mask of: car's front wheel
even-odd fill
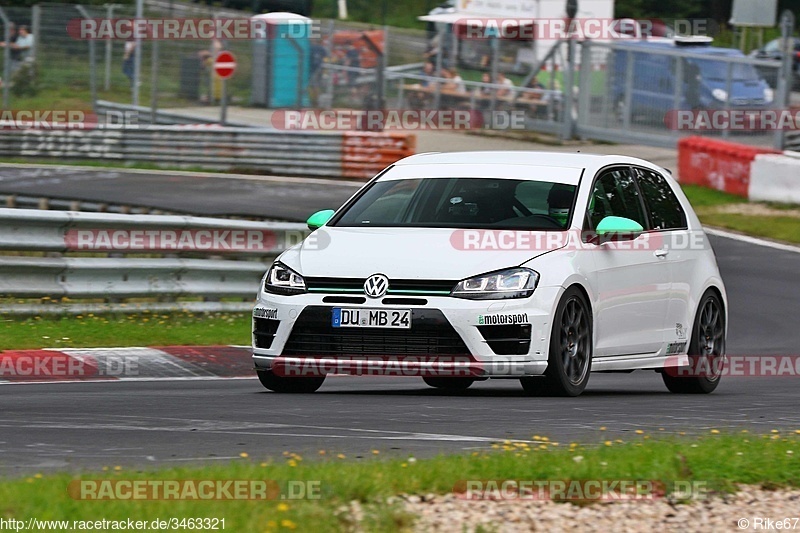
[[[257,374],[262,385],[269,390],[279,393],[312,393],[319,389],[325,380],[325,376],[317,377],[283,377],[275,375],[272,371],[258,371]]]
[[[592,315],[590,308],[583,294],[575,286],[567,290],[559,303],[554,317],[549,349],[548,366],[543,377],[525,377],[520,380],[526,392],[533,395],[578,396],[585,390],[589,379],[593,352]]]
[[[688,352],[690,361],[689,375],[682,375],[679,369],[662,371],[662,379],[670,392],[682,394],[707,394],[713,392],[719,384],[725,353],[725,318],[724,311],[719,298],[714,292],[709,291],[705,293],[701,300],[695,320]]]
[[[454,391],[459,390],[466,390],[473,384],[475,380],[470,378],[435,377],[423,377],[424,382],[431,387]]]

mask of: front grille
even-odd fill
[[[452,355],[469,356],[469,351],[461,338],[440,311],[427,309],[416,309],[412,311],[412,325],[410,330],[396,330],[377,328],[332,328],[332,307],[310,306],[303,310],[296,321],[282,354],[288,356],[355,356]]]
[[[758,106],[763,105],[767,103],[765,99],[761,98],[733,98],[730,103],[735,106]]]
[[[404,280],[390,279],[388,294],[393,295],[449,295],[452,290],[458,282],[449,280]],[[334,293],[338,292],[364,294],[364,286],[366,279],[362,278],[343,278],[309,277],[305,279],[309,292],[326,293]]]
[[[498,355],[524,355],[528,353],[530,347],[531,337],[531,324],[514,325],[478,326],[478,329],[485,340],[494,353]]]
[[[279,320],[259,318],[253,317],[253,334],[255,338],[255,344],[257,348],[269,349],[271,346],[278,328]]]
[[[340,304],[363,304],[366,302],[366,298],[362,296],[326,296],[322,299],[323,303]]]

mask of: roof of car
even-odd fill
[[[466,164],[526,165],[531,166],[542,166],[584,169],[594,169],[616,164],[625,164],[638,165],[653,168],[660,168],[652,163],[641,159],[618,155],[609,155],[574,153],[541,152],[535,151],[476,151],[471,152],[423,153],[407,157],[397,162],[396,165]]]
[[[665,39],[655,39],[651,40],[642,40],[620,41],[614,45],[619,48],[623,47],[647,49],[677,50],[689,53],[698,54],[738,57],[744,55],[739,49],[731,48],[714,47],[706,44],[685,44],[678,47],[673,40]]]

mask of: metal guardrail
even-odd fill
[[[75,309],[94,308],[98,310],[143,309],[149,305],[140,303],[132,305],[121,303],[126,298],[154,298],[153,308],[234,309],[248,305],[215,301],[221,298],[240,298],[251,302],[270,258],[303,239],[309,231],[301,224],[244,221],[182,216],[129,215],[8,209],[0,209],[0,250],[17,253],[0,255],[0,297],[47,299],[57,303],[45,305],[28,302],[0,306],[0,313],[40,313],[52,309],[67,310],[68,305],[56,305],[60,299],[96,299],[106,303],[79,303]],[[173,300],[184,297],[192,297],[211,301],[184,303]],[[65,256],[65,252],[90,252],[92,256]],[[131,254],[145,254],[156,257],[125,257]],[[45,252],[45,256],[25,255],[30,252]],[[225,254],[236,259],[221,259]]]
[[[124,253],[148,253],[152,252],[222,254],[257,256],[274,255],[299,242],[309,233],[304,224],[273,222],[260,222],[187,216],[135,215],[62,211],[48,211],[0,208],[0,250],[15,251],[65,252],[72,251],[91,252],[102,251]],[[131,236],[138,237],[137,230],[141,233],[141,244],[129,243]],[[175,237],[175,248],[171,247],[173,233]],[[210,234],[197,236],[204,231]],[[182,235],[183,245],[178,246]],[[163,242],[166,235],[168,242]]]
[[[143,128],[47,130],[0,131],[0,156],[11,156],[68,158],[122,161],[157,162],[175,166],[186,166],[222,169],[236,167],[256,168],[272,174],[308,175],[336,177],[342,175],[342,134],[283,132],[250,128],[227,128],[191,129],[180,126],[152,126]]]
[[[295,131],[226,127],[195,128],[184,126],[147,126],[106,129],[0,130],[0,156],[125,161],[159,163],[171,166],[198,167],[213,169],[250,168],[274,175],[285,175],[360,178],[370,178],[386,166],[416,151],[414,134],[396,133]]]
[[[795,152],[800,151],[800,131],[794,131],[785,133],[785,143],[784,150],[791,151]]]

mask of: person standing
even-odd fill
[[[34,36],[29,31],[27,26],[21,24],[16,41],[12,46],[12,50],[16,50],[18,53],[18,58],[21,63],[27,61],[33,57]]]
[[[124,43],[124,50],[122,68],[123,73],[129,80],[131,87],[133,87],[134,79],[134,64],[135,58],[136,42],[132,37]]]

